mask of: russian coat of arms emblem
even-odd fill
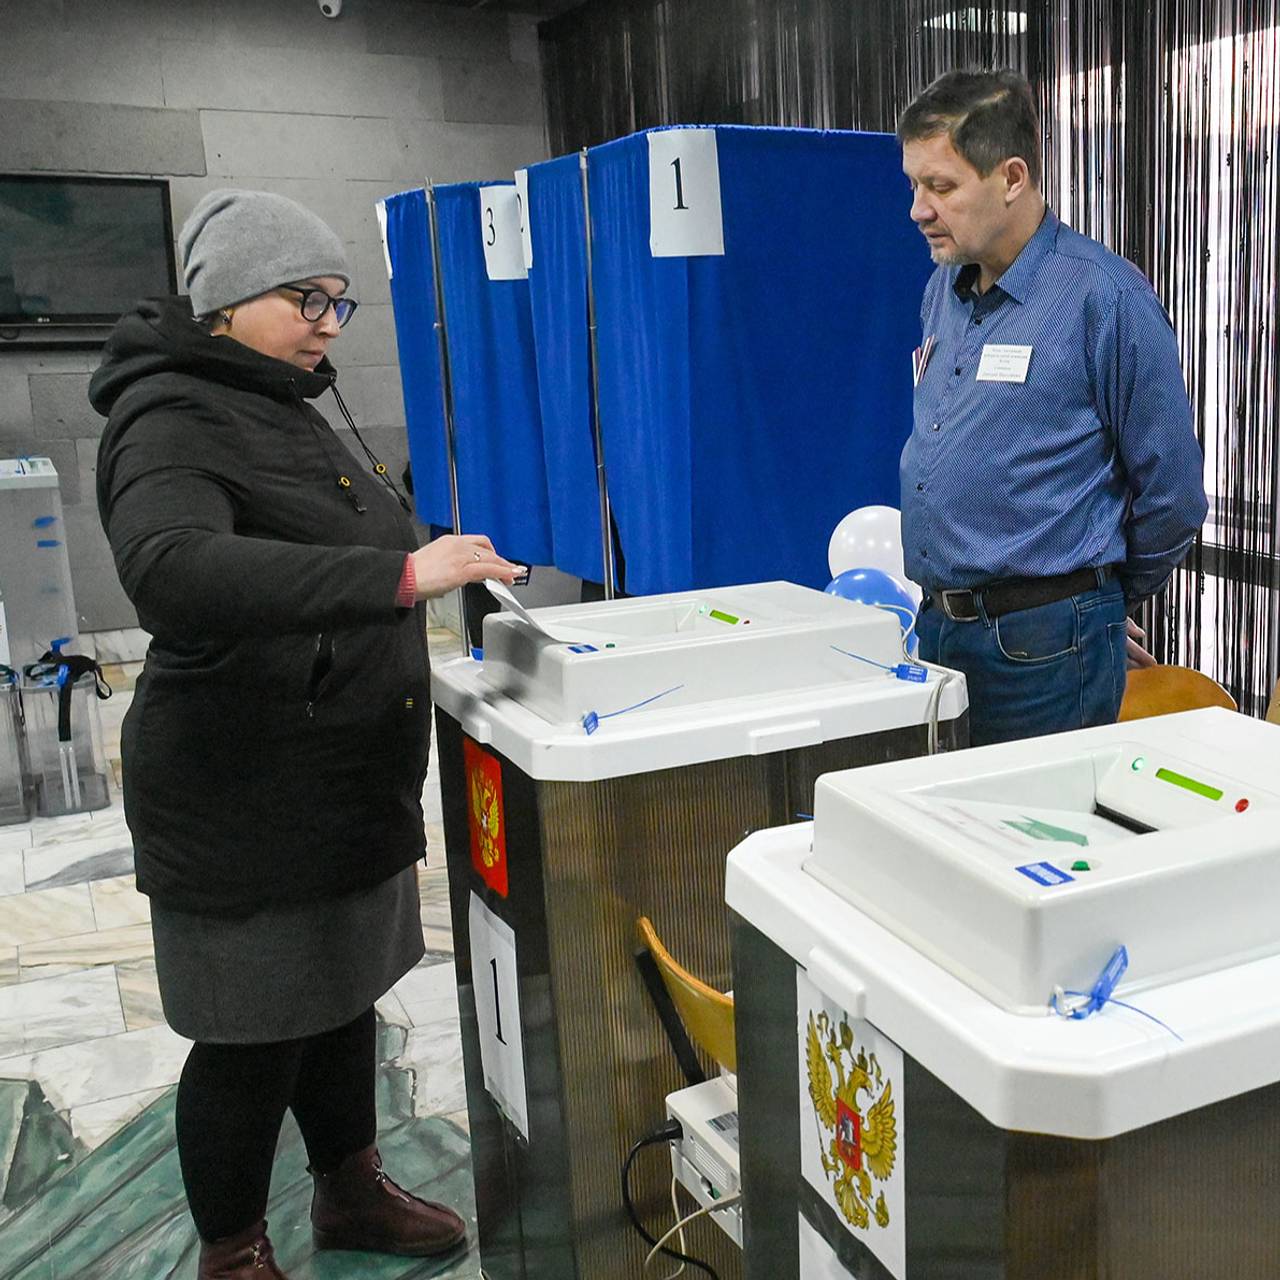
[[[888,1228],[891,1214],[883,1191],[894,1171],[897,1155],[897,1133],[892,1081],[886,1077],[875,1052],[868,1053],[856,1043],[854,1032],[846,1019],[837,1022],[824,1010],[809,1015],[806,1044],[809,1092],[820,1128],[821,1160],[840,1212],[855,1229]]]

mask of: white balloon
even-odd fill
[[[901,513],[892,507],[872,505],[854,510],[841,520],[831,536],[828,553],[830,570],[833,578],[853,568],[875,568],[905,580],[901,533]]]

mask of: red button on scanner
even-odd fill
[[[1246,798],[1242,798],[1237,801],[1235,808],[1236,812],[1241,813],[1245,812],[1249,807],[1250,801]]]

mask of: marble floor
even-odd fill
[[[100,705],[107,749],[117,780],[110,807],[95,813],[0,827],[0,1280],[63,1280],[99,1277],[184,1280],[195,1274],[195,1235],[185,1209],[173,1140],[173,1093],[188,1045],[164,1024],[156,983],[147,900],[134,887],[131,845],[118,790],[119,727],[141,662],[120,660],[104,668],[116,695]],[[424,797],[429,853],[418,873],[427,956],[379,1002],[381,1151],[396,1180],[474,1214],[438,780],[434,754]],[[335,1280],[339,1277],[476,1277],[480,1271],[475,1252],[433,1262],[354,1254],[313,1254],[307,1224],[310,1185],[299,1135],[288,1119],[278,1152],[268,1217],[281,1264],[295,1280]],[[432,649],[453,657],[457,639],[444,632],[432,634]],[[132,656],[103,647],[102,660]]]

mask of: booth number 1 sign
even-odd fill
[[[653,257],[723,256],[724,245],[719,166],[715,129],[707,128],[677,128],[648,132],[650,204],[650,246]]]
[[[469,904],[469,920],[471,971],[485,1088],[527,1142],[529,1135],[528,1108],[524,1064],[517,973],[516,937],[511,927],[485,906],[473,891]]]

